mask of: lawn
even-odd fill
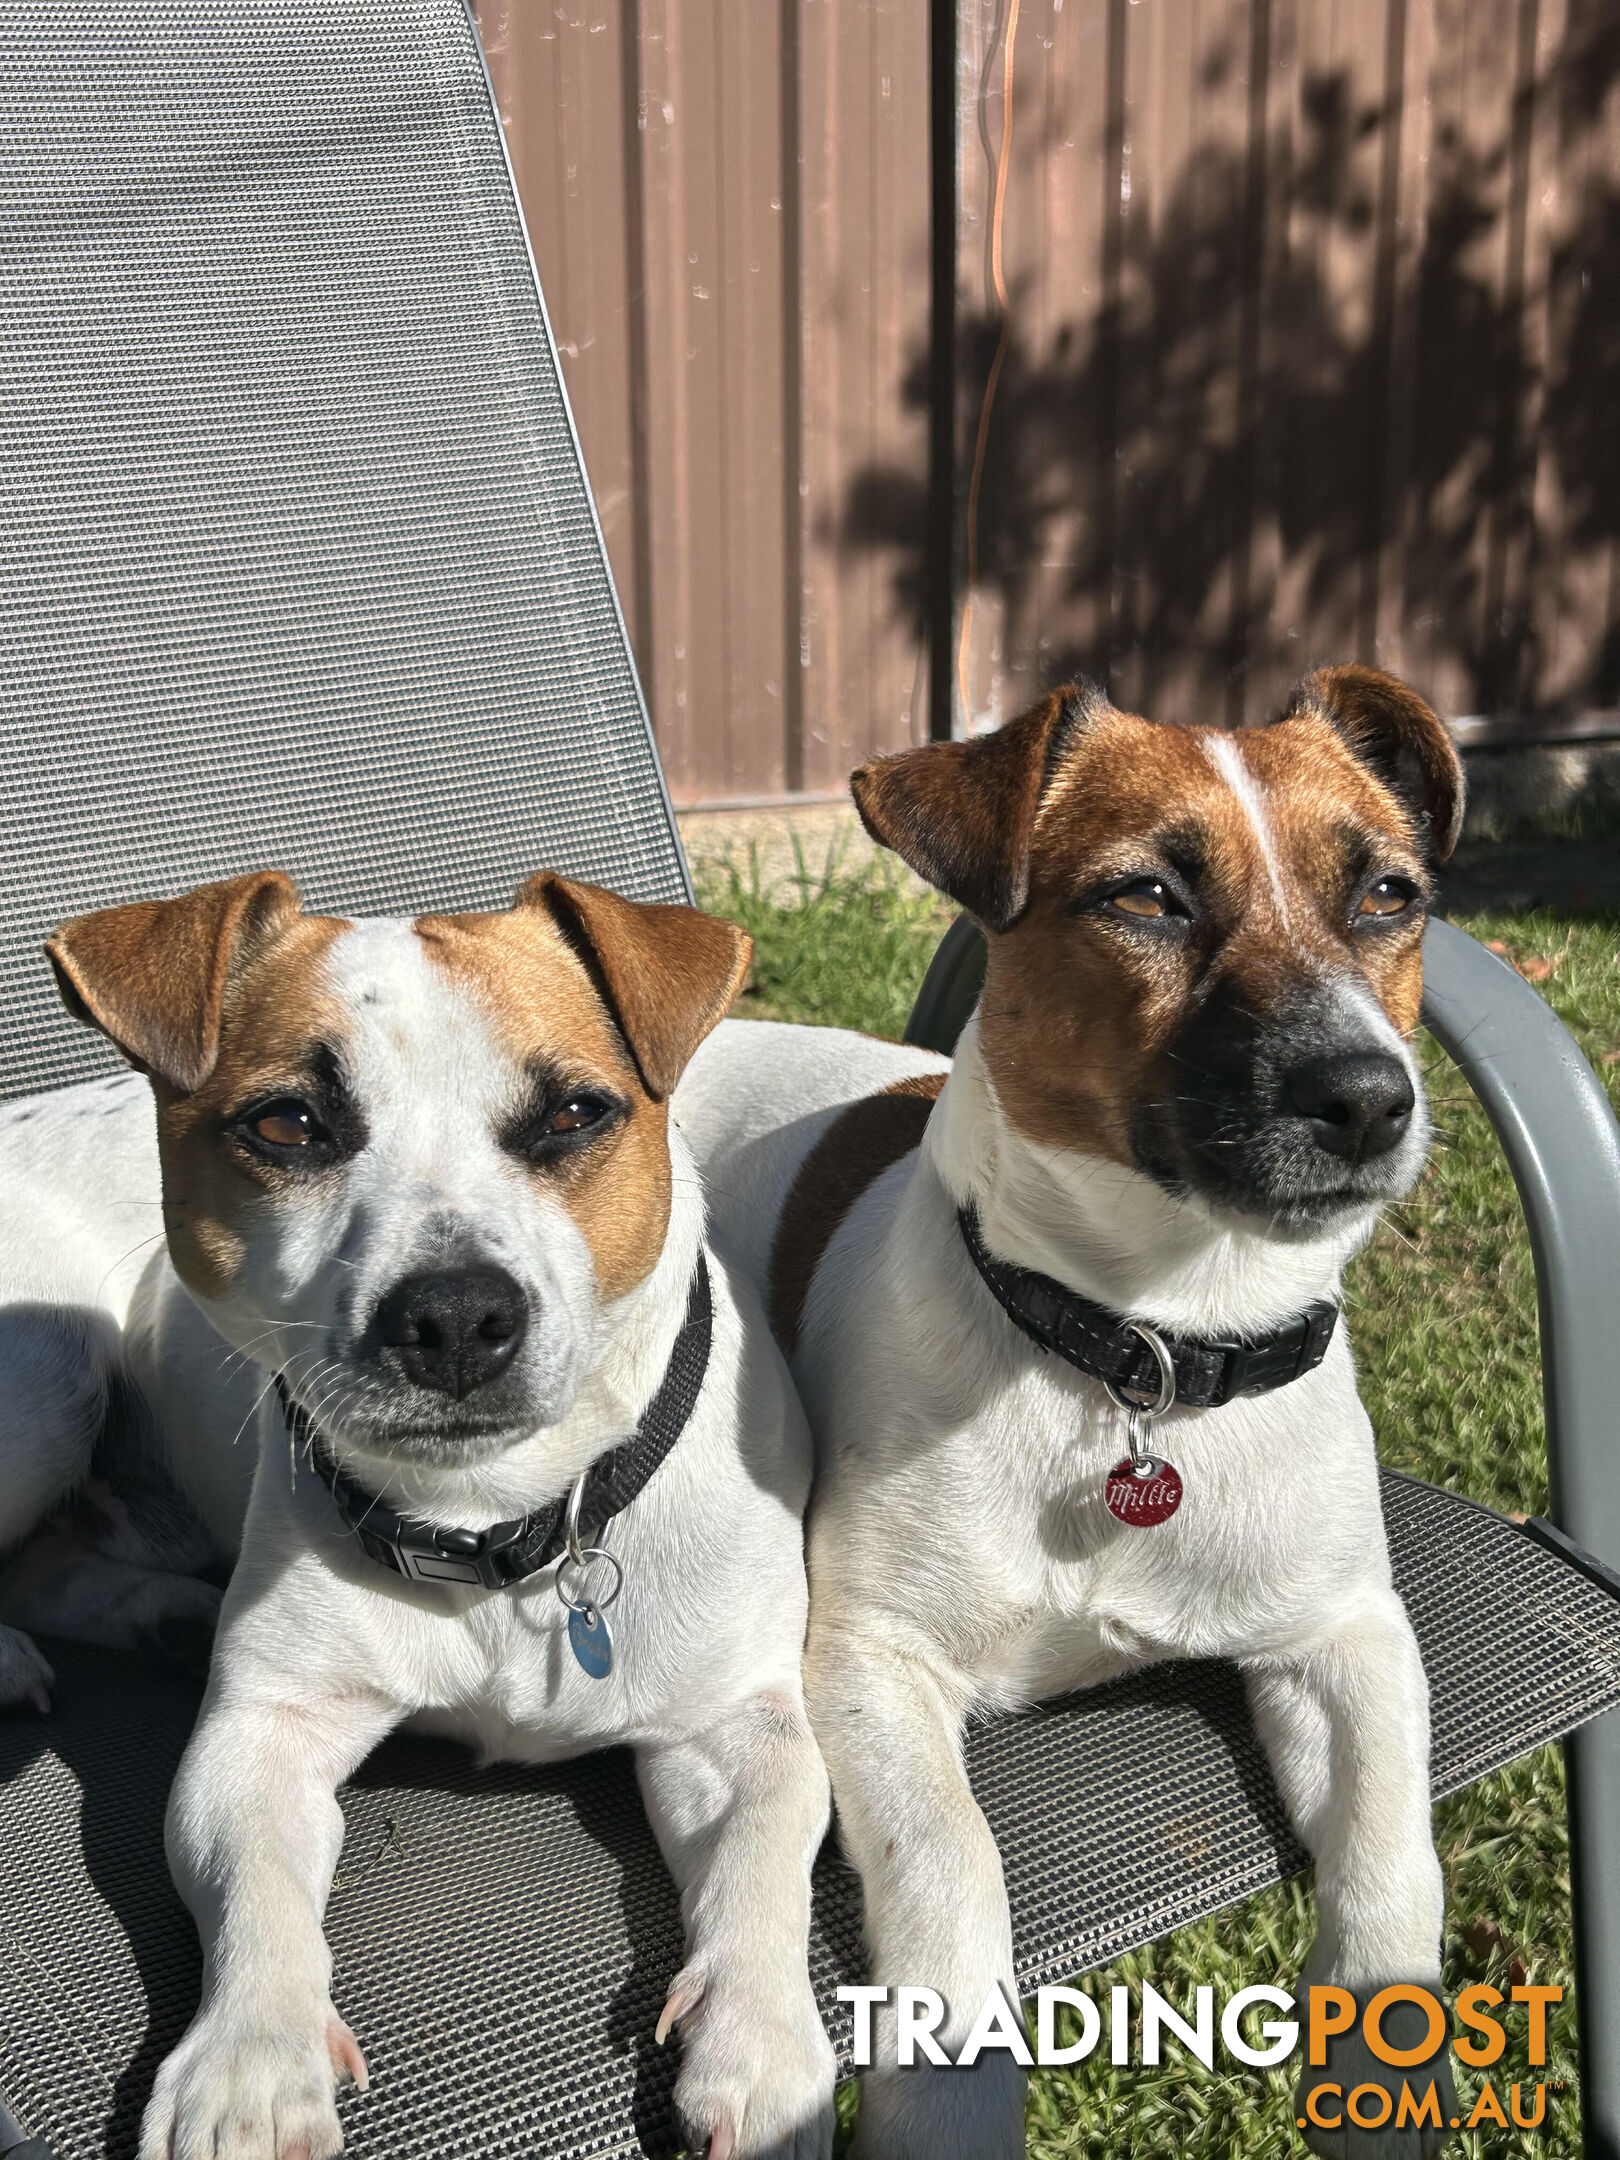
[[[1348,1305],[1365,1395],[1385,1462],[1509,1511],[1546,1511],[1546,1478],[1532,1265],[1512,1182],[1485,1118],[1450,1061],[1425,1038],[1424,1057],[1440,1138],[1414,1198],[1388,1218],[1349,1278]],[[1543,2160],[1576,2160],[1580,2154],[1564,1787],[1560,1752],[1548,1748],[1437,1807],[1436,1836],[1448,1883],[1447,1989],[1482,1981],[1563,1985],[1566,2002],[1552,2017],[1548,2078],[1566,2081],[1539,2132],[1474,2132],[1451,2148],[1473,2160],[1533,2152]],[[816,872],[764,894],[755,866],[737,861],[698,865],[703,902],[743,923],[756,938],[756,958],[742,1013],[899,1035],[929,956],[952,912],[880,861],[860,870]],[[1103,2160],[1246,2160],[1298,2151],[1289,2073],[1208,2073],[1187,2064],[1171,2042],[1163,2068],[1118,2070],[1096,2059],[1074,2071],[1037,2071],[1030,2084],[1028,2154]],[[1080,1983],[1102,1999],[1111,1985],[1151,1980],[1179,2007],[1202,1982],[1224,1993],[1261,1979],[1291,1984],[1314,1931],[1308,1881],[1295,1881],[1166,1938]],[[1620,925],[1615,918],[1542,914],[1459,918],[1474,935],[1498,942],[1548,998],[1620,1099]],[[1471,2101],[1478,2084],[1459,2068],[1459,2086]]]

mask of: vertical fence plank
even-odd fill
[[[915,0],[802,0],[798,8],[802,411],[800,665],[802,670],[804,787],[817,793],[840,788],[851,767],[873,751],[900,747],[928,733],[923,609],[927,483],[929,304],[928,140],[928,11]]]
[[[957,725],[1006,716],[1030,702],[1040,684],[1080,671],[1098,672],[1111,636],[1113,549],[1111,299],[1119,280],[1120,186],[1109,131],[1121,118],[1124,0],[1100,6],[1069,0],[1022,0],[1015,39],[1008,180],[1000,239],[1011,312],[986,433],[974,536],[978,579],[962,589],[953,639]],[[1002,325],[991,276],[992,212],[1003,125],[1002,64],[1009,0],[964,0],[958,16],[957,127],[958,513],[965,514],[986,389]],[[966,538],[957,551],[959,574],[967,578]]]
[[[1568,0],[1562,45],[1546,82],[1543,125],[1555,148],[1559,192],[1545,251],[1548,370],[1545,420],[1539,436],[1536,530],[1557,535],[1540,560],[1535,616],[1543,634],[1538,652],[1537,702],[1551,710],[1587,705],[1613,710],[1620,702],[1620,447],[1609,419],[1620,331],[1620,18],[1607,0]]]
[[[475,0],[474,10],[554,328],[619,594],[638,654],[647,650],[646,599],[638,573],[636,530],[638,488],[632,429],[632,274],[628,242],[631,230],[622,151],[626,129],[634,126],[633,92],[624,82],[625,14],[634,14],[634,0],[571,0],[541,9],[523,0]]]

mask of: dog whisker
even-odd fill
[[[98,1300],[105,1291],[107,1284],[118,1270],[138,1253],[162,1241],[167,1233],[161,1229],[155,1233],[137,1242],[110,1264],[97,1286],[96,1295]]]

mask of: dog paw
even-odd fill
[[[1306,2149],[1325,2160],[1429,2160],[1448,2144],[1460,2112],[1445,2038],[1425,2061],[1406,2068],[1381,2061],[1366,2042],[1361,2015],[1375,1989],[1358,1989],[1356,2024],[1328,2040],[1323,2067],[1302,2069],[1296,2092],[1296,2112]],[[1425,2045],[1429,2022],[1419,2004],[1401,2001],[1387,2008],[1380,2024],[1388,2048],[1407,2053]]]
[[[658,2028],[660,2039],[673,2025],[680,2033],[682,2060],[675,2090],[675,2107],[695,2149],[705,2151],[708,2160],[830,2160],[834,2126],[833,2101],[836,2061],[803,1973],[787,1985],[756,1989],[722,1982],[692,1966],[677,1976]]]
[[[222,1594],[214,1585],[185,1576],[155,1575],[132,1602],[130,1613],[135,1645],[144,1661],[155,1670],[202,1680],[207,1676]]]
[[[941,2069],[923,2065],[868,2072],[863,2078],[850,2160],[1024,2160],[1026,2075],[1008,2056],[986,2054],[971,2070]]]
[[[0,1624],[0,1709],[28,1707],[42,1714],[49,1713],[51,1706],[49,1690],[56,1679],[52,1669],[29,1636],[16,1629]]]
[[[363,2091],[369,2082],[363,2057],[353,2034],[329,2008],[301,2025],[273,2023],[220,2010],[204,2010],[161,2067],[143,2122],[140,2160],[188,2160],[192,2154],[208,2154],[215,2160],[334,2160],[344,2146],[333,2097],[338,2084],[352,2079]]]

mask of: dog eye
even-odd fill
[[[246,1120],[247,1130],[252,1138],[272,1148],[296,1150],[309,1148],[330,1140],[330,1135],[308,1105],[296,1099],[287,1098],[265,1105]]]
[[[553,1113],[546,1124],[547,1134],[564,1135],[583,1131],[599,1123],[606,1114],[606,1105],[592,1097],[573,1097]]]
[[[1173,894],[1162,880],[1148,878],[1136,881],[1109,896],[1109,904],[1121,912],[1139,919],[1155,919],[1182,912]]]
[[[503,1144],[536,1167],[589,1144],[596,1133],[608,1129],[624,1106],[611,1097],[584,1090],[548,1104],[544,1099],[512,1122],[502,1134]]]
[[[1362,897],[1356,912],[1360,918],[1388,918],[1404,912],[1410,907],[1416,896],[1415,889],[1404,880],[1397,877],[1386,877],[1377,881]]]

